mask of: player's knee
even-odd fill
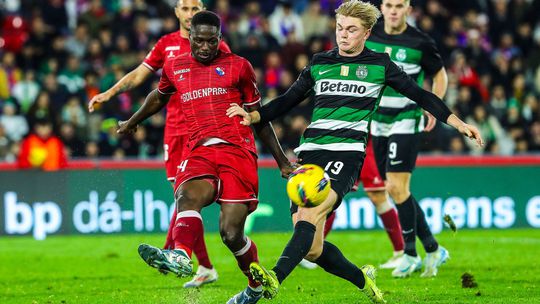
[[[243,233],[241,228],[240,227],[236,227],[232,225],[223,225],[221,226],[220,227],[220,235],[223,243],[229,247],[234,246],[242,242],[243,238]]]
[[[368,197],[373,203],[373,204],[378,205],[383,203],[386,202],[386,195],[385,191],[367,191],[366,194]]]
[[[308,253],[305,257],[305,259],[310,260],[308,261],[314,262],[321,256],[323,248],[321,247],[323,246],[312,246],[312,247]]]
[[[318,220],[322,215],[316,212],[312,209],[303,208],[299,208],[298,212],[297,213],[297,221],[305,221],[315,225],[317,224]]]
[[[402,185],[400,183],[396,183],[389,180],[386,184],[386,189],[394,201],[399,204],[407,199],[408,190]]]
[[[397,188],[398,188],[396,184],[390,180],[388,180],[385,185],[386,191],[392,196],[397,192]]]

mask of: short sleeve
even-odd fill
[[[423,70],[426,72],[427,76],[431,76],[437,73],[440,69],[444,67],[444,63],[442,59],[435,43],[433,39],[429,37],[426,37],[423,47],[422,58],[420,64]]]
[[[165,95],[170,95],[175,93],[176,92],[176,88],[173,83],[168,76],[171,70],[167,67],[171,66],[169,64],[165,64],[164,68],[163,66],[163,71],[159,81],[158,90],[159,93]],[[168,61],[171,62],[173,61]]]
[[[239,85],[238,89],[242,94],[243,105],[248,107],[258,105],[261,99],[260,93],[257,87],[256,78],[253,68],[247,60],[243,60],[243,62],[239,77]]]
[[[144,60],[142,64],[154,72],[155,72],[162,68],[164,64],[164,47],[163,38],[161,38],[147,55]]]

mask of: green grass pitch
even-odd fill
[[[171,275],[165,276],[150,268],[137,255],[137,244],[144,242],[162,246],[164,235],[143,235],[83,236],[54,236],[40,243],[27,237],[0,238],[0,303],[223,303],[246,286],[246,280],[237,268],[234,258],[221,243],[217,234],[207,235],[207,241],[211,257],[221,276],[217,282],[200,289],[185,290],[180,286],[188,279],[179,279]],[[436,237],[450,252],[451,260],[440,269],[438,278],[424,279],[417,274],[407,279],[393,279],[388,271],[379,270],[377,283],[390,303],[540,303],[540,230],[526,229],[522,230],[477,230],[459,231],[455,236],[447,230]],[[330,275],[321,270],[306,270],[297,268],[284,283],[277,298],[272,301],[262,300],[258,303],[340,303],[369,303],[352,284]],[[358,265],[369,263],[376,265],[389,257],[391,248],[384,232],[357,231],[353,232],[332,232],[328,239],[338,245],[349,259]],[[257,244],[263,265],[272,266],[289,237],[290,233],[258,233],[250,236]],[[478,284],[478,288],[462,288],[461,275],[466,272],[471,273]]]

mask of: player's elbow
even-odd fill
[[[134,86],[137,86],[143,82],[152,74],[151,72],[148,68],[141,64],[141,65],[134,70],[129,73],[128,75]]]

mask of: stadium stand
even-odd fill
[[[140,63],[161,35],[177,30],[178,22],[173,13],[174,0],[160,1],[128,0],[101,1],[97,0],[56,0],[34,1],[9,0],[0,2],[0,162],[16,162],[24,139],[39,121],[47,120],[52,123],[54,132],[64,143],[68,158],[153,159],[161,156],[164,113],[152,117],[133,137],[120,137],[115,133],[117,121],[125,119],[140,106],[148,92],[157,85],[158,75],[134,91],[121,94],[90,115],[86,109],[86,103],[92,96],[108,88],[122,76]],[[431,133],[425,133],[422,149],[423,153],[511,155],[540,152],[540,0],[473,0],[465,1],[433,0],[413,1],[414,11],[409,22],[426,32],[436,41],[449,73],[449,87],[444,101],[460,116],[479,127],[487,140],[486,147],[475,147],[441,123]],[[335,40],[333,10],[342,1],[236,1],[216,0],[205,2],[208,8],[219,13],[223,19],[224,38],[234,52],[247,58],[254,65],[264,102],[284,92],[294,80],[313,53],[332,48]],[[311,104],[305,102],[288,116],[273,125],[288,154],[297,146],[299,136],[308,124]]]

